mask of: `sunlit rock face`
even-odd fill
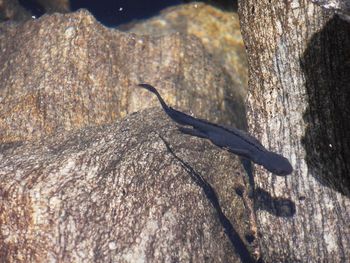
[[[3,67],[0,73],[2,84],[0,91],[0,141],[6,142],[37,139],[48,134],[54,134],[58,129],[72,130],[89,125],[96,125],[114,122],[139,109],[156,105],[154,101],[150,104],[150,98],[135,90],[134,85],[144,81],[157,86],[170,104],[187,110],[200,117],[217,122],[242,126],[244,110],[243,99],[239,92],[239,85],[233,81],[220,64],[216,63],[197,39],[190,36],[175,34],[158,37],[137,35],[107,28],[98,23],[87,11],[80,11],[75,13],[46,15],[40,18],[21,24],[2,27],[0,38],[0,62]]]
[[[239,21],[237,13],[230,11],[225,11],[211,5],[196,2],[172,7],[163,10],[159,15],[144,21],[131,23],[124,25],[118,28],[126,31],[157,36],[170,34],[176,32],[191,35],[199,38],[206,50],[212,55],[214,60],[218,61],[222,65],[233,80],[239,84],[233,92],[239,91],[244,97],[246,94],[248,79],[246,53],[240,30]]]

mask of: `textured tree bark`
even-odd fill
[[[283,154],[290,159],[294,167],[292,175],[285,177],[276,177],[257,167],[255,172],[256,184],[255,200],[271,210],[256,210],[262,257],[268,262],[346,262],[350,257],[350,176],[350,105],[350,25],[310,1],[277,1],[265,0],[261,1],[241,0],[239,8],[243,37],[248,53],[249,72],[248,121],[251,132],[259,137],[265,145]]]

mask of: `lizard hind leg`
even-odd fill
[[[178,128],[182,133],[194,136],[201,138],[205,138],[208,139],[208,138],[207,134],[196,129],[189,128],[178,126]]]

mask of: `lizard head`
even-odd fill
[[[293,168],[287,158],[286,158],[279,154],[272,152],[265,152],[261,160],[261,164],[269,171],[277,175],[284,176],[288,175],[288,174],[292,173],[293,169]]]

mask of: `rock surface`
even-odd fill
[[[350,22],[350,1],[348,0],[311,0],[312,2],[317,4],[321,6],[326,9],[328,9],[334,11],[343,19],[349,22]]]
[[[200,39],[205,48],[213,57],[213,59],[223,66],[234,82],[239,84],[238,89],[241,94],[245,97],[247,90],[248,75],[247,68],[246,52],[241,35],[239,21],[237,13],[233,12],[224,11],[211,5],[203,3],[196,2],[194,3],[186,4],[168,8],[162,11],[160,15],[141,22],[131,23],[120,27],[120,29],[139,34],[144,34],[156,36],[166,35],[177,32],[181,32],[183,34],[192,35]],[[235,85],[233,92],[237,93],[237,88]]]
[[[11,20],[12,21],[25,21],[31,19],[31,13],[20,5],[18,1],[19,0],[0,0],[0,22],[5,21]]]
[[[72,130],[87,126],[111,123],[141,108],[155,105],[156,101],[150,102],[150,96],[135,88],[136,83],[147,82],[156,86],[170,105],[187,110],[202,118],[217,122],[243,127],[245,123],[243,99],[239,91],[239,85],[233,81],[223,68],[212,60],[210,55],[196,38],[179,34],[175,34],[161,37],[138,36],[103,27],[85,10],[76,13],[48,15],[16,26],[0,25],[0,63],[2,67],[0,73],[1,86],[0,91],[0,142],[11,142],[37,139],[60,130]]]
[[[279,199],[289,200],[289,206],[294,205],[294,212],[287,217],[259,210],[256,211],[260,237],[259,242],[263,259],[267,262],[348,262],[350,257],[350,164],[350,103],[350,29],[349,24],[328,11],[308,1],[269,1],[241,0],[239,6],[243,37],[247,46],[250,76],[249,85],[249,95],[247,101],[249,128],[264,144],[281,153],[289,159],[294,169],[293,173],[286,177],[275,177],[259,167],[255,170],[256,186],[271,196],[264,203],[275,209],[274,200]]]
[[[1,196],[0,211],[1,228],[0,235],[0,257],[6,262],[225,262],[241,262],[228,236],[236,230],[248,248],[245,237],[251,235],[253,226],[249,224],[250,216],[247,212],[251,204],[245,193],[244,172],[238,158],[219,149],[207,141],[181,134],[163,112],[149,109],[141,113],[137,113],[114,125],[87,128],[77,132],[60,134],[41,141],[22,143],[2,144],[0,148],[0,192]],[[213,198],[213,188],[217,195],[217,199]],[[243,198],[236,194],[243,190]],[[230,223],[232,228],[226,226],[223,222]],[[237,242],[238,236],[231,240]]]
[[[239,86],[196,37],[176,33],[164,36],[140,36],[103,27],[86,10],[74,13],[49,15],[23,23],[0,24],[0,76],[0,215],[0,258],[7,262],[145,262],[252,262],[252,254],[256,252],[256,228],[251,200],[247,196],[248,183],[238,157],[221,150],[206,141],[180,133],[174,124],[159,108],[158,102],[153,95],[135,87],[136,83],[145,82],[155,85],[170,105],[212,121],[245,127],[243,99]],[[149,109],[135,115],[131,113],[155,105],[159,110]],[[125,117],[120,123],[114,122]]]

